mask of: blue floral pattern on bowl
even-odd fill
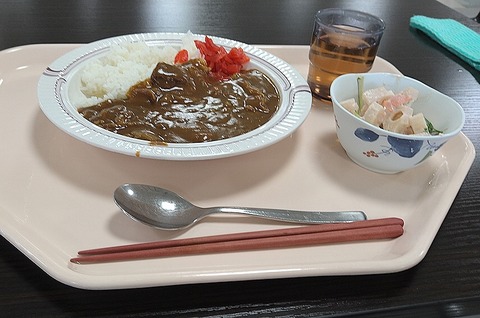
[[[401,157],[408,158],[413,158],[422,148],[426,148],[427,153],[417,164],[423,161],[431,155],[443,145],[443,143],[439,144],[433,143],[429,141],[404,139],[392,136],[380,135],[371,130],[363,128],[357,128],[354,133],[356,137],[366,142],[375,142],[380,138],[385,139],[385,145],[380,145],[383,149],[380,151],[369,150],[362,152],[366,157],[376,158],[381,155],[386,156],[396,153]]]

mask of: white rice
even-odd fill
[[[137,83],[146,79],[150,76],[157,63],[164,62],[173,64],[174,58],[177,53],[180,49],[186,49],[189,53],[189,58],[195,58],[201,56],[194,43],[194,37],[189,31],[182,39],[182,48],[176,48],[169,46],[163,47],[153,46],[149,46],[143,42],[137,42],[116,44],[111,46],[111,50],[104,56],[90,63],[81,71],[79,83],[81,94],[75,94],[74,103],[77,108],[94,105],[104,100],[111,99],[125,98],[129,88]]]

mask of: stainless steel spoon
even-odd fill
[[[175,193],[162,188],[147,185],[135,184],[124,184],[116,189],[114,193],[114,199],[116,203],[127,215],[136,220],[159,229],[166,229],[170,230],[181,229],[191,226],[203,218],[211,214],[218,213],[225,213],[244,214],[269,219],[288,222],[310,224],[333,223],[342,223],[365,220],[367,215],[360,211],[318,212],[269,209],[264,209],[233,207],[222,207],[202,208],[194,205],[189,202]]]

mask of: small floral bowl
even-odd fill
[[[386,73],[365,73],[361,74],[346,74],[335,79],[331,86],[331,95],[336,123],[336,128],[338,139],[349,157],[360,166],[375,172],[390,174],[401,172],[415,167],[427,159],[446,142],[460,132],[465,120],[464,112],[461,106],[451,98],[416,80],[405,76]],[[358,84],[357,79],[362,76],[364,80],[364,91],[369,89],[384,86],[396,93],[410,87],[419,91],[419,96],[412,106],[414,113],[423,113],[426,119],[438,130],[443,132],[437,135],[408,135],[391,132],[375,126],[367,122],[344,108],[340,103],[348,99],[357,97],[358,91]]]

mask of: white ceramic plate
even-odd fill
[[[0,157],[0,234],[33,262],[56,280],[75,287],[90,289],[110,289],[309,276],[374,274],[401,271],[416,265],[426,254],[475,157],[475,150],[470,140],[462,133],[448,142],[423,164],[415,169],[394,175],[377,174],[359,167],[349,159],[336,139],[335,122],[331,106],[314,103],[306,121],[289,137],[267,148],[239,156],[210,160],[179,161],[171,160],[142,160],[93,147],[60,131],[46,118],[38,106],[36,87],[39,75],[55,58],[81,45],[25,45],[0,52],[0,132],[5,136],[16,135],[2,140],[4,151]],[[98,247],[238,232],[282,228],[290,225],[241,216],[210,216],[186,231],[160,231],[131,220],[116,207],[111,196],[116,187],[127,182],[157,185],[175,191],[201,206],[248,206],[308,210],[364,210],[370,219],[392,216],[401,217],[405,222],[405,233],[398,239],[270,250],[240,252],[88,265],[73,265],[68,261],[80,250]],[[308,69],[308,46],[261,46],[266,50],[285,60],[306,76]],[[371,71],[399,73],[393,65],[377,57]]]
[[[309,112],[312,99],[308,85],[301,75],[287,63],[273,55],[255,47],[235,41],[216,37],[211,37],[216,44],[223,46],[228,50],[233,47],[241,47],[250,58],[250,62],[246,65],[246,69],[255,68],[261,70],[271,78],[277,87],[281,98],[280,107],[274,116],[264,125],[248,133],[224,140],[201,143],[170,143],[166,146],[162,145],[152,145],[148,141],[131,138],[108,131],[93,124],[81,116],[71,101],[69,95],[72,90],[78,90],[78,74],[88,63],[108,53],[112,44],[143,41],[150,46],[167,46],[180,47],[184,34],[168,33],[144,33],[123,36],[97,41],[74,50],[57,59],[45,70],[38,83],[38,96],[41,108],[47,117],[58,127],[67,133],[89,144],[111,151],[144,158],[179,160],[191,160],[208,159],[232,156],[254,151],[271,145],[288,136],[302,124]],[[196,39],[203,40],[205,36],[201,35],[194,35]]]

